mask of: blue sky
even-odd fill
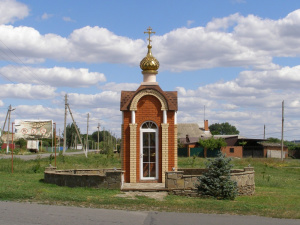
[[[138,64],[147,53],[147,36],[143,33],[150,25],[156,33],[152,38],[153,54],[161,64],[157,80],[162,89],[168,91],[178,91],[179,101],[178,123],[195,122],[202,126],[204,117],[204,104],[206,109],[204,118],[209,120],[209,124],[227,122],[236,126],[241,135],[251,138],[263,138],[263,125],[266,124],[266,137],[281,137],[281,102],[285,100],[285,139],[289,140],[300,139],[300,102],[299,97],[300,73],[300,2],[296,0],[283,1],[265,0],[241,0],[141,1],[120,1],[34,0],[21,1],[13,0],[0,0],[0,125],[3,126],[9,104],[16,108],[12,115],[12,119],[53,119],[59,128],[63,129],[64,105],[64,94],[68,93],[70,106],[82,133],[86,133],[86,116],[90,112],[90,126],[89,133],[96,131],[98,122],[107,129],[120,136],[121,114],[119,110],[120,90],[136,90],[142,81],[142,74]],[[67,123],[72,123],[69,115]]]

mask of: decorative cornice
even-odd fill
[[[168,105],[166,100],[162,94],[157,91],[152,89],[145,89],[138,93],[133,99],[130,106],[130,110],[132,111],[136,111],[137,109],[137,105],[139,101],[142,97],[147,95],[151,95],[155,97],[160,101],[162,106],[161,109],[162,110],[168,110]]]

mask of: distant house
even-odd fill
[[[184,155],[189,157],[194,155],[195,150],[200,148],[198,143],[200,138],[203,139],[207,139],[212,137],[216,139],[218,138],[222,138],[227,142],[227,146],[221,148],[221,152],[225,154],[229,157],[233,157],[242,158],[246,157],[261,158],[281,158],[281,145],[276,143],[269,143],[264,139],[256,139],[248,138],[238,135],[212,135],[208,127],[208,122],[206,119],[204,122],[204,127],[199,127],[198,123],[178,123],[178,133],[179,145],[183,146],[179,150],[181,154],[178,155]],[[198,156],[207,157],[211,156],[210,151],[206,151],[206,149],[202,149],[201,154],[196,153]],[[285,145],[283,149],[284,154],[284,158],[288,157],[288,149]]]
[[[6,149],[7,147],[7,134],[2,133],[1,139],[2,143],[2,146],[0,146],[0,149]],[[12,140],[16,141],[15,139],[15,135],[10,133],[8,136],[9,148],[12,149],[10,148],[15,148],[15,146],[16,145],[12,144]]]
[[[273,143],[263,142],[259,144],[261,144],[263,148],[263,157],[272,158],[281,158],[281,144],[279,143]],[[288,148],[287,146],[283,146],[283,158],[287,158],[288,156]]]
[[[245,158],[243,157],[264,158],[281,158],[281,144],[275,143],[269,143],[264,139],[252,139],[237,135],[215,135],[214,138],[224,138],[227,144],[227,147],[222,148],[222,152],[226,154],[227,156],[232,157]],[[284,155],[283,158],[289,157],[288,156],[288,149],[285,145],[283,148]]]
[[[248,138],[238,135],[215,135],[214,138],[222,138],[226,140],[227,146],[222,148],[222,152],[226,154],[226,156],[231,157],[236,157],[240,158],[247,157],[253,157],[257,158],[264,157],[263,147],[260,143],[266,140],[264,139],[256,139]]]
[[[177,134],[180,146],[181,144],[183,148],[186,148],[186,154],[188,157],[191,156],[191,149],[196,148],[200,145],[198,143],[200,138],[206,139],[212,137],[212,135],[208,127],[208,122],[206,119],[204,122],[204,126],[202,127],[198,127],[200,126],[196,123],[179,123],[177,126]]]

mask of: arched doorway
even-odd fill
[[[156,124],[151,121],[147,121],[142,124],[142,125],[140,129],[140,176],[141,180],[157,180],[158,178],[158,128]]]

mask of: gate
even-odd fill
[[[178,148],[178,156],[181,157],[187,157],[188,155],[188,153],[187,148]]]
[[[217,156],[220,151],[220,149],[215,149],[213,150],[207,150],[207,157],[217,157]]]
[[[259,146],[244,146],[243,149],[243,157],[261,158],[265,157],[264,156],[263,153],[264,155],[263,147]]]
[[[200,147],[196,148],[190,148],[190,156],[194,156],[194,155],[198,157],[204,157],[204,148],[198,148]]]

